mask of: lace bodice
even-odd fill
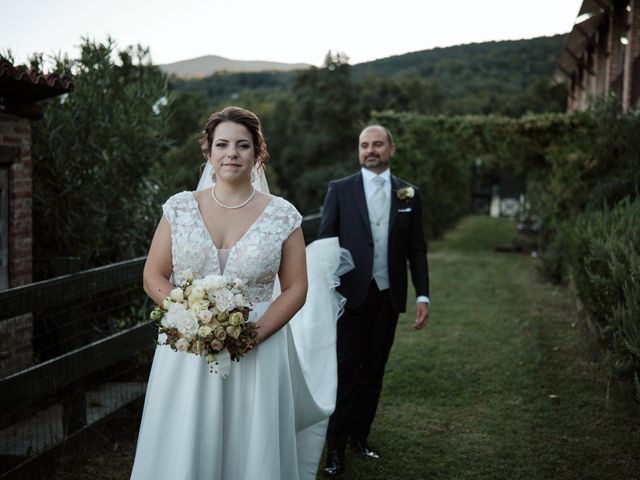
[[[282,244],[296,228],[300,226],[302,217],[292,204],[279,197],[274,197],[263,212],[228,253],[224,275],[241,279],[247,287],[247,295],[252,302],[267,301],[271,299],[275,278],[280,266]],[[192,193],[185,191],[172,196],[163,206],[163,212],[171,226],[173,272],[178,275],[189,268],[197,279],[212,274],[221,274],[218,252],[199,210],[198,205]]]

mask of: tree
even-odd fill
[[[399,76],[381,77],[370,74],[357,82],[358,98],[358,114],[363,121],[367,121],[373,112],[380,111],[410,112],[434,115],[443,113],[443,108],[446,97],[445,92],[437,80],[429,80],[416,76]]]
[[[322,204],[328,181],[352,170],[356,163],[357,118],[355,109],[356,95],[350,76],[350,67],[344,54],[328,52],[322,68],[313,68],[299,73],[290,96],[279,99],[272,113],[265,117],[265,129],[270,140],[270,149],[273,161],[272,166],[276,172],[282,192],[304,213],[317,212]]]
[[[54,256],[76,256],[81,258],[84,267],[95,266],[144,254],[161,213],[158,208],[159,198],[165,195],[162,185],[149,176],[150,170],[167,149],[167,84],[165,76],[150,63],[149,51],[139,46],[116,52],[113,39],[98,44],[84,38],[78,59],[56,58],[56,69],[72,75],[75,87],[69,95],[48,101],[42,121],[37,123],[33,133],[34,251],[37,278],[45,278],[53,273],[51,266]]]

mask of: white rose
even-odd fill
[[[162,319],[161,322],[162,327],[167,328],[175,328],[175,326],[176,316],[170,312],[167,312]]]
[[[233,281],[233,289],[239,292],[244,290],[245,288],[244,282],[240,279],[239,278],[235,278]]]
[[[180,318],[186,313],[186,309],[184,305],[180,303],[175,303],[169,302],[169,307],[164,317],[161,322],[161,325],[166,328],[176,328]]]
[[[175,284],[179,286],[183,286],[189,282],[193,280],[193,274],[191,270],[186,270],[179,274],[175,274],[174,278]]]
[[[185,338],[181,338],[176,341],[175,346],[178,351],[183,351],[183,352],[188,350],[190,344],[188,340]]]
[[[193,311],[184,309],[184,311],[177,315],[176,322],[176,327],[181,335],[187,339],[191,339],[195,336],[197,332],[199,327],[196,315]]]
[[[174,288],[170,293],[170,298],[175,302],[181,302],[184,300],[184,296],[183,291],[181,288]]]
[[[201,326],[198,330],[198,336],[202,337],[206,337],[210,335],[212,333],[212,329],[210,327],[206,326]]]
[[[197,301],[195,302],[190,304],[189,307],[196,315],[197,316],[199,316],[200,312],[207,309],[209,305],[209,301]]]
[[[402,200],[400,201],[405,201],[414,197],[415,193],[415,191],[413,187],[403,187],[405,188],[398,189],[396,194],[397,194],[398,199]]]
[[[236,307],[241,308],[249,307],[251,305],[250,304],[246,299],[242,293],[236,293],[234,297],[234,302],[236,306]]]
[[[196,284],[201,286],[209,293],[215,290],[225,287],[228,281],[226,277],[219,275],[208,275]]]
[[[166,310],[168,310],[171,306],[173,303],[170,299],[169,297],[168,297],[163,300],[163,308]]]
[[[213,315],[211,311],[207,309],[200,311],[199,318],[205,323],[209,323],[213,317]]]
[[[205,289],[201,286],[194,286],[191,291],[191,293],[189,297],[189,301],[192,302],[199,300],[203,300],[205,298],[206,294],[206,293]]]
[[[214,298],[216,306],[221,312],[232,310],[235,306],[233,293],[228,290],[224,289],[220,289],[214,292]]]

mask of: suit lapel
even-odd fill
[[[364,189],[362,174],[358,173],[359,174],[354,175],[354,188],[350,189],[353,198],[357,209],[368,233],[372,237],[371,227],[369,218]]]
[[[403,187],[398,178],[392,175],[391,176],[391,185],[392,185],[390,206],[389,223],[389,235],[390,235],[395,221],[397,216],[398,209],[401,208],[401,203],[396,194],[397,190]]]

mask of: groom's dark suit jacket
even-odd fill
[[[362,174],[359,172],[350,176],[330,182],[326,198],[318,238],[338,236],[340,245],[350,251],[356,268],[341,277],[341,284],[338,291],[347,298],[346,308],[357,308],[364,303],[371,283],[373,263],[373,240],[364,190]],[[422,226],[422,214],[419,189],[391,175],[392,192],[390,206],[388,250],[388,266],[391,302],[398,312],[404,312],[406,308],[407,286],[407,260],[410,267],[413,282],[417,295],[429,295],[428,270],[425,241]],[[406,200],[399,200],[396,193],[397,189],[412,186],[415,191],[414,197]]]

